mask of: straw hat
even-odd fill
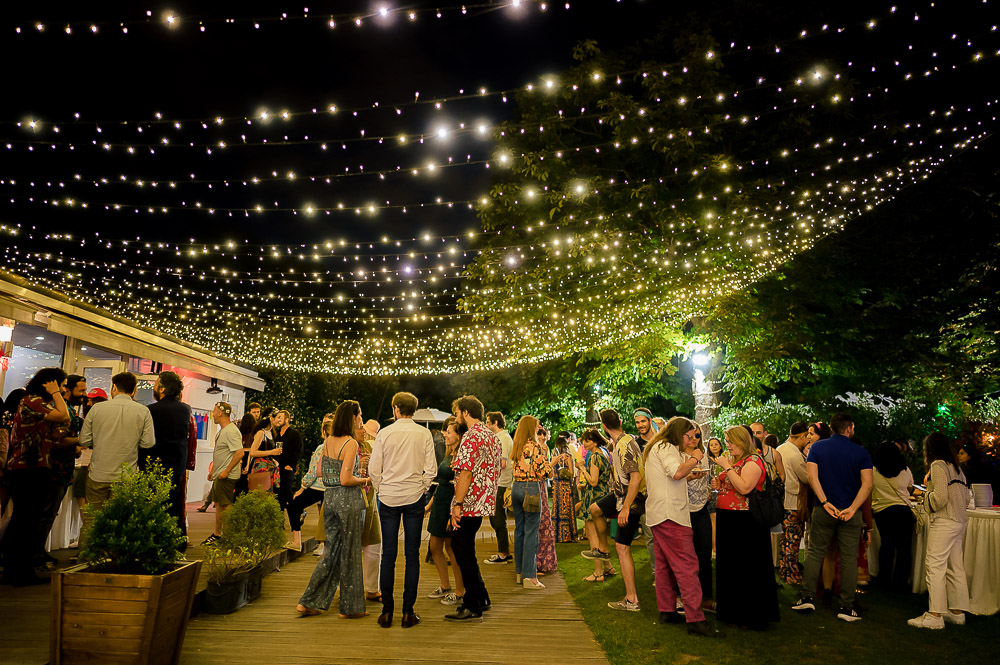
[[[364,423],[363,428],[368,435],[374,438],[380,429],[379,423],[375,419],[371,419]]]

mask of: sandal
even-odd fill
[[[367,611],[348,615],[343,614],[339,614],[339,617],[343,619],[356,619],[363,618],[369,616],[369,613]]]
[[[604,570],[603,575],[606,577],[612,577],[617,575],[619,573],[618,572],[614,567]]]
[[[598,582],[602,582],[605,580],[604,575],[596,576],[592,574],[588,576],[581,579],[584,581],[593,583]]]
[[[381,602],[382,598],[381,593],[377,594],[365,594],[366,601]]]
[[[320,615],[321,611],[303,606],[300,604],[296,606],[296,610],[299,614],[300,617],[304,617]]]

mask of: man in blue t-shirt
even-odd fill
[[[838,413],[832,417],[830,425],[833,436],[813,444],[806,462],[809,482],[817,502],[811,513],[811,535],[807,551],[800,597],[791,609],[802,612],[815,610],[813,595],[816,589],[824,557],[832,540],[837,538],[841,563],[840,606],[837,617],[850,623],[861,619],[853,607],[857,581],[857,559],[863,524],[860,509],[869,496],[873,481],[872,461],[865,448],[849,440],[854,434],[854,424],[849,415]]]

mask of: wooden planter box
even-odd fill
[[[110,665],[174,665],[178,663],[202,561],[184,563],[164,575],[124,575],[86,572],[86,565],[52,574],[50,665],[73,665],[79,663]]]

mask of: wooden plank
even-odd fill
[[[141,638],[108,637],[76,637],[64,636],[62,644],[64,651],[74,651],[87,652],[100,651],[108,653],[137,654],[142,644]]]
[[[147,611],[147,620],[144,628],[144,632],[140,652],[140,662],[147,663],[150,657],[152,643],[159,617],[162,611],[160,606],[161,594],[163,583],[163,576],[157,576],[152,579],[150,591],[149,607]]]
[[[147,609],[147,601],[139,601],[117,600],[118,601],[107,601],[114,606],[109,605],[103,609],[103,612],[115,614],[140,614],[145,616]],[[63,605],[64,611],[74,612],[93,613],[94,610],[90,599],[63,599]]]
[[[61,642],[62,632],[61,628],[62,620],[62,595],[63,581],[66,576],[61,574],[55,574],[51,580],[51,608],[54,608],[50,612],[50,663],[53,665],[61,665],[61,655],[58,646]]]
[[[67,586],[62,589],[62,596],[66,599],[90,599],[96,601],[109,601],[109,605],[115,601],[141,601],[146,603],[149,599],[151,590],[147,588],[127,588],[107,586],[81,585],[79,586]],[[102,611],[103,605],[99,602],[94,603],[96,611]]]
[[[93,618],[90,623],[65,623],[62,628],[62,634],[67,637],[94,637],[125,638],[130,639],[142,637],[142,625],[110,625],[102,623],[93,623]]]
[[[89,572],[77,572],[64,574],[64,586],[109,586],[116,587],[125,586],[149,589],[155,576],[141,575],[123,575]]]
[[[196,591],[196,583],[192,583],[188,585],[187,600],[183,611],[181,615],[181,621],[176,634],[175,642],[173,646],[173,655],[170,661],[170,665],[178,665],[181,657],[183,645]],[[198,581],[203,567],[202,561],[197,561],[191,573],[191,577]]]
[[[140,626],[144,624],[145,620],[145,613],[103,613],[71,611],[64,611],[62,615],[62,620],[61,624],[64,626],[94,624],[99,622],[101,625],[116,626]]]
[[[120,653],[96,650],[88,652],[80,653],[65,654],[61,662],[65,665],[137,665],[138,661],[138,653]]]

